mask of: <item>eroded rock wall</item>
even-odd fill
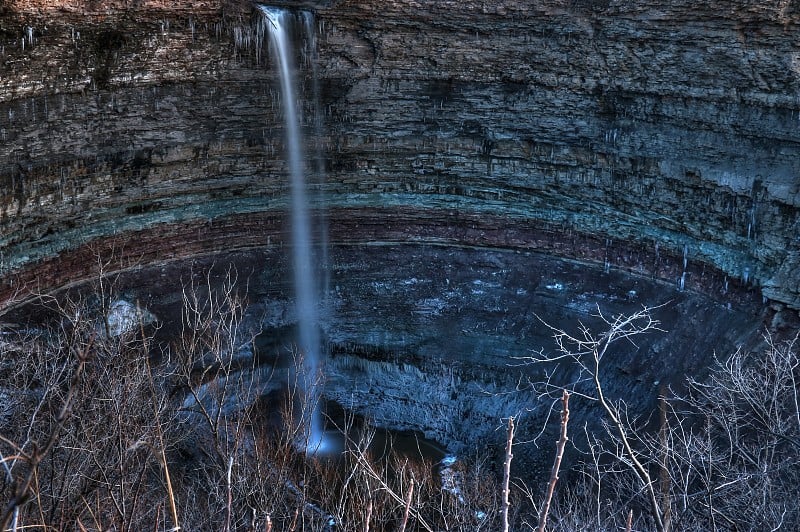
[[[315,138],[310,97],[303,100],[310,143],[322,147],[327,169],[324,191],[333,238],[345,241],[408,241],[532,248],[649,273],[722,298],[738,289],[760,290],[770,299],[800,309],[800,189],[800,10],[791,2],[742,0],[702,3],[680,1],[400,1],[336,0],[301,5],[315,12],[319,50],[319,86],[326,130]],[[20,298],[34,285],[47,288],[85,275],[100,251],[134,262],[146,254],[123,251],[148,242],[147,261],[267,244],[258,227],[279,227],[286,205],[280,102],[265,40],[258,39],[251,5],[246,2],[44,2],[16,0],[5,3],[0,20],[0,240],[4,278],[3,299]],[[71,269],[58,268],[54,256],[71,252]],[[302,90],[310,96],[312,83],[306,75]]]
[[[362,75],[348,94],[348,114],[336,128],[349,153],[359,154],[350,164],[376,177],[359,179],[360,188],[393,198],[410,193],[415,202],[539,220],[544,224],[658,248],[713,264],[734,278],[763,285],[765,295],[797,305],[798,215],[800,99],[796,7],[779,2],[734,2],[703,4],[692,2],[450,2],[393,2],[383,7],[363,2],[344,2],[358,13],[357,32],[366,51],[353,59]]]

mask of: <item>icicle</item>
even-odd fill
[[[31,48],[34,44],[34,28],[30,26],[26,26],[24,30],[24,35],[22,41],[24,51],[25,45],[26,40],[28,45]]]

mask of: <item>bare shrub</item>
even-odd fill
[[[703,382],[691,381],[688,392],[670,402],[665,441],[651,446],[668,457],[672,504],[677,524],[686,529],[700,525],[710,528],[728,528],[742,530],[791,530],[800,526],[800,513],[797,503],[800,498],[800,405],[797,383],[800,376],[800,360],[796,348],[797,337],[787,342],[776,342],[767,335],[765,351],[756,354],[739,350],[723,360],[715,360],[709,379]]]
[[[109,327],[115,293],[107,286],[98,298],[106,303],[90,305],[83,301],[61,303],[52,327],[19,332],[1,337],[0,488],[4,524],[8,529],[311,530],[497,530],[504,527],[502,485],[485,456],[468,457],[447,468],[411,460],[391,450],[386,458],[370,452],[371,429],[347,418],[345,452],[335,461],[306,455],[302,442],[304,421],[311,406],[302,393],[297,370],[273,374],[256,366],[251,345],[257,330],[248,330],[244,300],[237,294],[235,273],[221,284],[190,285],[185,290],[181,332],[170,343],[156,344],[153,326]],[[565,387],[576,400],[596,403],[603,418],[598,430],[569,435],[581,460],[556,486],[551,474],[552,505],[547,516],[544,492],[548,485],[528,487],[519,479],[509,478],[508,528],[560,530],[792,530],[800,528],[800,408],[797,339],[781,343],[767,336],[763,353],[739,351],[714,361],[707,380],[689,381],[684,392],[663,390],[657,422],[629,415],[628,399],[606,396],[603,370],[619,341],[634,341],[636,336],[660,330],[650,308],[627,316],[600,316],[606,330],[592,331],[582,325],[574,335],[553,327],[557,351],[528,358],[529,363],[569,363],[578,368],[578,380],[567,384],[545,380],[532,384],[537,396],[561,396]],[[264,409],[279,411],[282,424],[264,423]],[[563,432],[555,464],[568,441]]]
[[[244,301],[237,295],[235,273],[219,286],[208,278],[201,284],[186,287],[180,333],[168,343],[155,343],[155,329],[143,319],[129,327],[108,326],[116,305],[113,284],[99,283],[104,288],[91,305],[84,300],[61,302],[51,328],[3,339],[2,373],[5,402],[0,444],[0,491],[10,529],[107,530],[323,530],[335,525],[337,530],[382,530],[398,528],[405,519],[406,530],[493,530],[498,520],[498,486],[482,459],[464,460],[451,467],[447,487],[434,464],[423,464],[391,452],[388,457],[373,456],[368,447],[373,434],[368,427],[349,428],[345,454],[337,461],[307,456],[301,443],[308,402],[300,394],[297,371],[274,375],[255,365],[251,344],[256,331],[246,328]],[[284,390],[280,400],[268,407],[281,410],[281,427],[263,423],[266,391]]]
[[[763,352],[751,353],[741,349],[724,359],[714,359],[708,378],[702,382],[690,379],[682,393],[662,389],[658,430],[653,430],[650,418],[639,419],[629,415],[628,398],[609,399],[604,393],[603,368],[615,342],[660,329],[649,308],[627,316],[606,317],[598,313],[608,329],[596,333],[581,325],[576,335],[552,327],[557,350],[553,355],[540,354],[527,360],[532,363],[569,362],[579,369],[577,382],[559,383],[548,380],[533,383],[533,390],[540,396],[548,395],[566,385],[577,397],[597,403],[604,414],[602,432],[585,432],[581,463],[573,468],[573,484],[563,489],[552,510],[552,530],[654,529],[659,530],[793,530],[800,527],[800,486],[800,400],[797,384],[800,377],[800,358],[796,349],[797,339],[779,343],[767,335]]]
[[[664,518],[664,510],[658,496],[657,484],[652,473],[653,457],[641,452],[643,445],[641,428],[636,426],[636,421],[628,418],[628,408],[624,399],[614,399],[607,397],[601,375],[607,360],[613,351],[612,347],[619,341],[631,341],[636,336],[659,330],[659,322],[652,317],[651,309],[645,308],[628,316],[605,316],[598,307],[597,317],[607,326],[606,330],[597,333],[580,323],[577,333],[570,333],[565,330],[550,326],[558,350],[553,354],[540,353],[528,359],[529,363],[539,364],[570,363],[579,369],[579,380],[571,383],[555,383],[548,381],[532,383],[535,391],[542,395],[549,395],[563,387],[572,394],[597,403],[603,413],[604,439],[596,439],[591,451],[610,456],[613,460],[615,467],[622,467],[635,481],[635,488],[646,501],[655,529],[662,532],[670,529]]]
[[[70,303],[61,309],[62,319],[57,329],[42,332],[13,352],[17,385],[31,390],[38,400],[15,412],[15,423],[7,429],[6,443],[31,457],[41,455],[40,459],[12,462],[6,473],[17,484],[26,469],[35,473],[28,503],[15,508],[15,526],[46,524],[62,529],[83,526],[125,529],[135,528],[136,519],[154,520],[153,511],[164,499],[157,451],[161,444],[156,434],[172,423],[169,402],[163,391],[156,389],[150,369],[147,342],[138,332],[111,338],[89,318],[84,305]],[[63,415],[67,407],[70,415]]]

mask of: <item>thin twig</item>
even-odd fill
[[[369,498],[367,507],[366,511],[365,524],[364,532],[370,532],[370,522],[372,517],[373,509],[373,502],[371,497]]]
[[[513,456],[512,450],[514,434],[514,416],[509,417],[507,438],[506,453],[504,463],[504,468],[502,494],[502,506],[501,510],[502,518],[502,528],[503,532],[509,532],[509,521],[508,516],[510,504],[509,499],[510,469]]]
[[[405,532],[410,513],[411,505],[414,489],[414,481],[415,480],[411,479],[410,486],[406,498],[403,519],[400,526],[399,532]]]
[[[365,473],[367,474],[380,484],[379,489],[383,490],[393,499],[398,503],[405,504],[405,502],[385,481],[373,468],[364,454],[364,451],[359,449],[355,452],[354,456]],[[429,532],[433,532],[434,529],[429,525],[418,511],[414,510],[409,510],[413,513],[417,523]]]
[[[561,429],[560,437],[556,444],[556,454],[549,482],[546,496],[542,511],[540,515],[537,531],[544,532],[550,507],[556,484],[559,478],[559,472],[566,444],[568,440],[567,432],[567,428],[569,417],[569,399],[570,393],[564,389],[562,397]]]
[[[77,353],[78,365],[72,378],[68,392],[61,409],[55,419],[56,423],[43,447],[34,449],[30,455],[28,460],[30,467],[24,479],[19,483],[17,491],[6,506],[0,519],[0,530],[7,529],[18,508],[28,502],[30,486],[36,474],[38,466],[56,443],[61,431],[70,415],[73,401],[77,392],[84,369],[94,344],[95,337],[93,335],[87,344]]]
[[[163,467],[167,493],[173,525],[173,531],[181,530],[178,518],[176,501],[170,475],[168,463],[166,458],[164,440],[162,428],[158,413],[158,408],[155,399],[155,386],[149,361],[146,362],[147,367],[149,382],[153,399],[153,404],[155,420],[156,435],[158,439],[159,451],[159,458]]]

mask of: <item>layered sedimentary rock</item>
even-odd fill
[[[800,15],[794,3],[740,0],[725,3],[570,1],[433,2],[344,0],[301,4],[316,13],[324,135],[313,139],[324,153],[328,173],[322,191],[331,212],[332,238],[360,241],[414,241],[539,249],[654,275],[721,298],[736,287],[760,289],[768,299],[800,308],[800,244],[797,240],[800,172],[800,44],[796,39]],[[107,252],[126,265],[265,244],[264,224],[280,227],[286,200],[279,95],[265,40],[259,37],[251,4],[244,2],[44,2],[17,0],[5,3],[0,21],[0,160],[3,299],[24,298],[28,288],[48,289],[88,275],[88,265]],[[311,100],[304,100],[309,134],[313,134]],[[64,252],[71,261],[54,262]]]
[[[339,0],[300,2],[279,1],[281,5],[314,12],[318,61],[303,30],[296,30],[304,122],[310,157],[323,161],[325,179],[315,181],[312,195],[328,221],[331,274],[323,332],[330,348],[326,396],[387,426],[418,429],[452,449],[465,449],[475,437],[495,438],[497,419],[529,407],[524,396],[505,394],[540,370],[511,368],[516,358],[545,347],[550,337],[537,316],[559,325],[588,319],[598,307],[615,314],[669,301],[658,316],[670,333],[618,351],[607,369],[611,396],[653,400],[661,385],[702,373],[714,351],[724,353],[753,339],[764,321],[771,329],[796,328],[800,297],[800,12],[796,2],[735,0],[726,2],[567,0],[494,1]],[[277,338],[294,321],[286,276],[288,195],[279,86],[259,17],[250,2],[8,0],[0,8],[0,307],[5,321],[21,321],[18,302],[104,274],[128,271],[114,286],[162,317],[176,312],[182,282],[214,262],[235,264],[250,290],[253,322]],[[597,421],[590,407],[575,405],[575,423]],[[546,415],[534,409],[524,430],[535,435]],[[578,377],[564,369],[561,385]]]

